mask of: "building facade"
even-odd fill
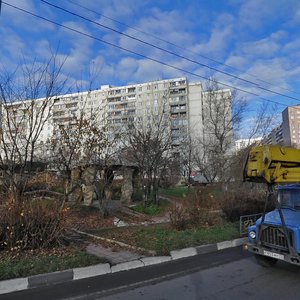
[[[200,82],[189,83],[186,77],[149,82],[118,87],[112,87],[108,85],[104,85],[99,89],[87,92],[82,92],[57,96],[53,97],[12,103],[6,103],[2,110],[2,121],[3,133],[10,131],[5,140],[9,143],[21,143],[21,138],[26,139],[30,133],[28,120],[35,114],[37,115],[45,105],[45,110],[40,120],[41,126],[36,129],[40,130],[36,143],[40,145],[40,155],[47,155],[47,143],[60,126],[66,126],[70,131],[75,126],[78,119],[82,115],[87,119],[93,118],[99,128],[104,127],[107,133],[112,136],[125,129],[127,124],[133,123],[139,127],[147,127],[161,114],[168,122],[173,145],[179,145],[185,141],[188,134],[193,138],[205,134],[207,127],[205,115],[209,114],[205,110],[208,93],[204,91]],[[12,141],[11,131],[15,131],[19,136],[17,141]],[[230,90],[221,90],[220,95],[226,94],[228,99],[230,100]],[[231,106],[231,101],[228,102],[228,117],[230,120]],[[5,115],[11,117],[9,128]]]
[[[235,148],[236,152],[237,152],[250,146],[251,145],[260,145],[262,142],[262,137],[258,137],[260,138],[241,139],[236,140],[235,143]]]
[[[300,105],[295,106],[291,106],[286,108],[282,113],[282,123],[271,131],[269,135],[264,139],[264,143],[269,144],[277,145],[281,145],[289,147],[300,148]]]
[[[296,105],[298,106],[291,106],[286,108],[282,113],[282,126],[283,144],[287,146],[291,146],[296,148],[300,148],[300,105]]]

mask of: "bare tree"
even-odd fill
[[[58,99],[53,108],[53,116],[54,128],[52,136],[49,140],[50,148],[50,156],[51,164],[63,174],[64,180],[64,200],[62,205],[69,200],[69,196],[78,188],[79,181],[75,185],[72,181],[72,170],[81,166],[91,165],[96,163],[97,154],[104,148],[104,132],[99,123],[99,111],[87,108],[87,103],[90,98],[90,92],[83,94],[78,94],[77,96],[65,97]]]
[[[53,134],[50,140],[51,164],[62,173],[64,180],[64,199],[63,204],[73,198],[82,198],[77,200],[87,200],[86,204],[92,202],[93,194],[96,193],[99,203],[100,210],[103,215],[107,215],[107,191],[113,179],[112,166],[116,160],[118,147],[116,146],[117,137],[112,137],[112,132],[107,131],[107,126],[103,124],[102,115],[103,114],[102,107],[92,107],[87,104],[91,102],[92,95],[89,93],[81,93],[76,96],[68,97],[58,100],[54,107],[54,117],[55,126]],[[56,111],[59,115],[55,115]]]
[[[140,180],[142,183],[145,200],[148,201],[150,195],[152,193],[154,202],[158,203],[158,188],[161,175],[167,167],[172,157],[172,137],[170,128],[168,112],[166,106],[166,98],[163,96],[163,103],[157,112],[147,116],[139,122],[129,124],[124,136],[125,152],[124,156],[127,161],[137,166],[139,171]]]
[[[45,129],[47,123],[51,115],[55,96],[64,90],[66,81],[61,79],[61,70],[64,62],[58,63],[54,54],[47,62],[43,64],[36,62],[32,64],[24,64],[14,71],[10,73],[2,69],[0,76],[1,125],[0,146],[0,167],[3,173],[3,182],[5,193],[9,192],[15,201],[20,200],[26,187],[27,177],[34,169],[34,165],[39,162],[44,162],[43,148]]]
[[[230,156],[234,151],[234,131],[238,129],[241,123],[246,106],[245,100],[238,96],[236,91],[222,90],[218,85],[216,81],[209,81],[206,86],[206,90],[203,94],[202,100],[203,118],[203,132],[198,137],[192,141],[193,153],[193,159],[195,164],[201,173],[204,175],[208,182],[220,181],[224,181],[228,179],[228,172],[230,165]]]
[[[192,184],[192,177],[191,179],[193,168],[196,168],[195,163],[196,153],[197,150],[195,149],[196,145],[192,138],[191,134],[189,131],[179,148],[180,150],[180,164],[183,170],[187,184],[189,189]]]

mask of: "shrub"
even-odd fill
[[[262,188],[252,188],[247,185],[243,185],[243,186],[232,188],[224,192],[220,200],[223,211],[228,221],[234,222],[239,220],[240,216],[245,215],[251,214],[262,213],[264,209],[265,202],[266,196],[266,190]],[[274,200],[269,202],[267,209],[267,211],[274,209],[275,205]]]
[[[172,208],[169,213],[172,227],[177,230],[183,230],[189,227],[195,228],[198,227],[206,227],[223,224],[222,213],[218,200],[214,195],[211,188],[203,187],[194,190],[193,193],[189,193],[185,200],[181,204],[181,206],[178,205]]]
[[[15,251],[26,249],[49,248],[55,246],[61,242],[64,229],[64,220],[63,216],[65,212],[60,210],[59,204],[54,201],[32,200],[25,200],[21,202],[11,201],[7,202],[4,208],[0,213],[0,248]]]
[[[169,210],[170,224],[172,228],[179,231],[180,230],[184,230],[187,228],[188,222],[187,220],[185,208],[181,206],[177,205],[173,205]]]
[[[38,173],[31,176],[28,180],[26,184],[26,191],[30,191],[42,189],[51,190],[60,190],[63,188],[63,184],[62,180],[58,178],[58,177],[55,173],[46,171],[45,171]]]
[[[217,199],[210,189],[206,188],[199,188],[192,194],[188,197],[186,203],[185,202],[187,216],[190,224],[195,227],[200,226],[209,226],[218,225],[222,224],[222,219],[220,207]]]

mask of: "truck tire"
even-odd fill
[[[277,261],[277,259],[270,257],[265,256],[257,254],[255,254],[255,257],[258,264],[264,267],[271,267],[275,265]]]

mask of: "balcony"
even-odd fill
[[[171,106],[171,110],[170,108],[171,114],[175,113],[179,113],[186,112],[186,105],[178,105],[174,106]]]
[[[177,88],[181,87],[186,86],[186,80],[179,80],[181,81],[176,81],[170,82],[169,87],[171,89]]]
[[[176,87],[175,89],[171,89],[170,91],[170,95],[177,95],[186,94],[186,88],[178,88]]]
[[[110,103],[117,102],[121,102],[122,101],[121,97],[117,97],[113,96],[115,97],[110,98],[112,97],[108,98],[108,102]]]
[[[128,94],[133,93],[134,93],[136,92],[136,88],[134,87],[130,87],[132,88],[128,88],[127,91]]]

